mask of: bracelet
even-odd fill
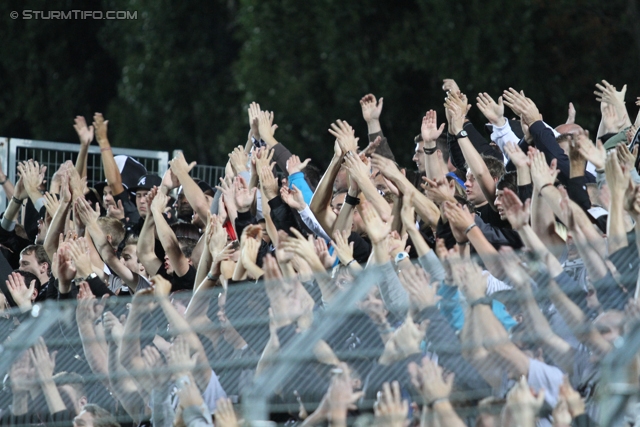
[[[429,155],[430,155],[434,154],[437,150],[437,145],[436,147],[430,148],[423,148],[423,150],[424,154]]]
[[[472,224],[468,226],[465,230],[465,235],[467,235],[470,231],[471,230],[478,225],[474,224],[476,223],[472,223]]]
[[[553,186],[553,183],[548,183],[544,185],[540,188],[539,193],[539,195],[542,196],[542,190],[549,186]]]
[[[5,176],[5,180],[1,182],[0,181],[0,186],[4,185],[8,180],[7,176],[6,178]]]
[[[478,305],[483,305],[492,306],[493,299],[489,296],[485,296],[474,301],[469,304],[469,307],[473,308],[474,307]]]
[[[344,203],[354,206],[355,206],[359,205],[360,201],[361,200],[357,197],[350,196],[348,193],[345,198]]]
[[[356,262],[355,258],[353,259],[346,264],[345,263],[345,267],[349,268],[348,267],[353,263]]]
[[[603,174],[605,173],[605,169],[602,169],[598,170],[600,169],[596,169],[594,170],[598,173]]]
[[[219,276],[215,276],[210,273],[212,272],[208,272],[206,276],[206,279],[211,280],[209,281],[216,282],[218,280]]]
[[[11,200],[18,204],[22,204],[24,200],[25,199],[19,199],[14,196],[12,196]]]
[[[427,403],[427,407],[430,409],[432,409],[435,404],[449,400],[448,397],[443,397],[441,398],[437,398]]]
[[[102,152],[111,151],[111,147],[106,147],[108,148],[101,148],[100,152],[101,151]]]
[[[456,241],[456,244],[461,246],[465,245],[469,243],[469,240],[465,240],[467,241],[459,242],[461,241]]]

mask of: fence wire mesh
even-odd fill
[[[0,425],[69,425],[86,403],[106,409],[120,425],[167,424],[192,421],[193,413],[182,411],[204,403],[204,412],[219,413],[219,398],[228,397],[240,420],[255,425],[264,420],[287,425],[325,423],[336,396],[349,400],[348,424],[386,424],[372,414],[386,383],[398,382],[399,397],[411,403],[403,417],[412,424],[433,425],[439,406],[447,397],[460,423],[487,426],[503,417],[523,375],[534,393],[545,393],[537,422],[548,425],[560,415],[557,404],[578,394],[584,403],[583,416],[606,425],[629,425],[637,417],[638,385],[637,357],[640,341],[637,306],[630,304],[625,278],[595,283],[581,282],[583,265],[570,264],[562,273],[550,271],[543,262],[523,253],[525,277],[516,275],[517,262],[501,281],[469,260],[446,260],[443,279],[438,279],[436,258],[420,257],[420,263],[372,266],[356,274],[341,266],[330,274],[242,283],[231,281],[222,286],[205,281],[194,291],[167,292],[156,284],[155,294],[105,297],[74,288],[79,299],[46,300],[25,308],[10,307],[2,311],[0,373],[4,378],[0,401]],[[620,261],[627,264],[637,262],[637,256]],[[512,416],[519,416],[511,404]]]

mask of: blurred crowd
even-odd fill
[[[380,124],[384,101],[369,93],[359,101],[368,132],[366,142],[359,141],[352,126],[340,119],[331,124],[326,140],[335,146],[326,170],[317,166],[328,159],[301,159],[287,149],[272,113],[253,103],[248,107],[248,140],[230,152],[224,178],[215,184],[190,177],[194,164],[178,154],[163,177],[151,174],[133,157],[112,155],[106,120],[97,112],[90,127],[82,116],[74,120],[80,143],[77,162],[63,162],[48,181],[46,168],[33,159],[19,163],[15,183],[0,174],[0,181],[9,202],[0,222],[0,268],[7,280],[0,287],[0,338],[8,368],[0,398],[0,425],[120,426],[237,426],[258,421],[245,416],[256,396],[268,403],[264,421],[291,425],[492,426],[589,426],[605,418],[608,389],[601,374],[604,359],[621,349],[640,317],[637,299],[640,192],[638,157],[640,115],[633,124],[625,103],[626,86],[619,91],[605,80],[595,86],[603,117],[597,132],[589,132],[576,123],[576,110],[569,105],[567,123],[548,125],[532,99],[511,87],[495,99],[486,93],[478,94],[473,104],[487,120],[475,125],[466,118],[472,102],[452,79],[443,80],[445,121],[433,110],[427,111],[413,141],[387,141]],[[87,149],[95,139],[100,148],[105,182],[87,182]],[[629,391],[640,386],[637,354],[621,368]],[[634,425],[640,412],[631,399],[616,419],[616,425]],[[412,149],[414,165],[398,166],[394,154]],[[65,320],[47,307],[72,306],[75,318]]]

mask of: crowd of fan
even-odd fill
[[[309,159],[302,161],[275,138],[274,115],[253,102],[248,111],[250,129],[246,145],[234,148],[220,183],[207,183],[190,177],[191,165],[179,154],[162,177],[148,173],[134,158],[112,155],[105,119],[97,112],[91,127],[79,116],[74,123],[81,143],[77,161],[63,163],[47,183],[46,169],[33,159],[19,164],[16,186],[0,175],[9,202],[0,222],[1,251],[12,270],[0,295],[0,330],[5,347],[21,344],[14,332],[28,322],[50,322],[47,332],[12,362],[0,400],[0,424],[99,426],[135,425],[236,426],[243,422],[239,405],[266,378],[274,378],[280,355],[307,355],[309,360],[291,365],[266,398],[272,406],[271,420],[291,424],[464,426],[595,425],[601,411],[600,365],[640,314],[636,301],[639,261],[640,176],[637,171],[638,121],[632,125],[624,101],[625,94],[605,81],[595,86],[603,117],[595,139],[574,122],[575,110],[570,105],[568,122],[553,128],[544,122],[533,100],[511,88],[496,100],[481,92],[475,104],[489,123],[478,129],[465,117],[472,106],[453,80],[444,80],[446,122],[439,126],[435,110],[427,111],[414,142],[394,144],[394,151],[415,148],[416,171],[399,167],[379,124],[384,101],[368,94],[359,101],[368,129],[368,145],[363,149],[350,125],[338,119],[328,131],[335,140],[333,157],[323,174]],[[76,319],[66,322],[35,315],[34,308],[48,305],[47,300],[73,301]],[[100,146],[105,181],[87,185],[87,151],[94,138]],[[339,319],[331,309],[340,305],[356,283],[363,295]],[[627,384],[639,386],[635,359],[628,369]],[[315,333],[313,349],[292,348]],[[633,425],[637,412],[630,406],[625,421]],[[505,105],[516,119],[505,119]]]

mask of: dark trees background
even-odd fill
[[[577,107],[577,122],[594,131],[599,120],[599,108],[593,95],[594,83],[604,78],[619,88],[628,83],[627,105],[634,116],[637,110],[633,103],[640,90],[636,76],[640,67],[640,9],[635,0],[515,0],[511,1],[389,0],[362,0],[355,2],[335,0],[198,0],[61,1],[49,1],[2,2],[0,10],[0,135],[48,140],[75,141],[72,117],[102,111],[110,121],[110,132],[113,145],[169,150],[182,147],[188,159],[210,164],[223,164],[231,147],[245,142],[248,129],[246,107],[253,100],[276,112],[277,138],[298,154],[325,164],[332,152],[332,139],[326,130],[333,120],[343,118],[355,126],[362,140],[367,136],[357,100],[370,91],[386,100],[381,124],[398,157],[406,166],[410,163],[413,136],[418,133],[422,115],[429,108],[436,109],[444,120],[442,78],[454,78],[472,100],[480,90],[495,96],[510,86],[522,90],[537,103],[546,120],[552,124],[564,123],[569,100]],[[137,20],[39,20],[10,19],[10,11],[35,10],[125,10],[137,13]],[[483,123],[475,108],[469,113],[476,124]]]

